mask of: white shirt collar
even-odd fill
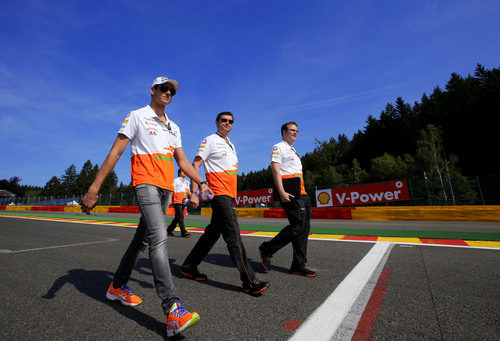
[[[148,107],[151,115],[151,117],[160,119],[156,113],[155,112],[150,105],[146,106]],[[167,114],[165,113],[164,112],[165,116],[165,120],[166,118],[165,124],[168,124],[170,121]]]

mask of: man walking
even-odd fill
[[[168,236],[172,236],[178,223],[181,231],[181,236],[185,238],[189,238],[190,234],[186,230],[184,223],[184,207],[185,209],[184,200],[190,196],[191,193],[189,189],[190,187],[189,181],[186,179],[186,175],[180,168],[178,171],[178,177],[174,181],[173,207],[174,207],[175,216],[170,225],[168,226],[167,231]]]
[[[200,165],[204,164],[206,178],[215,195],[210,202],[212,209],[211,223],[206,227],[204,232],[184,262],[180,271],[184,276],[198,281],[206,280],[207,276],[198,271],[198,266],[208,254],[222,233],[232,260],[239,271],[244,292],[254,295],[260,294],[268,288],[269,284],[256,278],[253,270],[247,259],[246,252],[241,239],[234,201],[237,194],[237,173],[238,161],[236,151],[228,136],[233,126],[234,120],[233,114],[229,112],[221,112],[216,118],[217,132],[203,139],[193,163],[195,170],[199,172]],[[191,197],[191,205],[196,207],[200,203],[196,193],[198,185],[193,183],[193,193]]]
[[[282,125],[281,132],[283,140],[272,147],[271,156],[271,166],[274,183],[279,196],[279,201],[289,220],[289,225],[282,229],[272,240],[262,243],[259,248],[261,259],[261,263],[266,271],[271,270],[271,256],[291,241],[293,249],[293,258],[290,273],[310,277],[315,277],[316,273],[307,267],[307,244],[310,227],[311,210],[312,210],[310,199],[305,190],[302,171],[302,166],[299,155],[292,146],[298,135],[297,123],[292,121]]]
[[[182,146],[180,128],[165,115],[165,106],[169,104],[179,88],[178,81],[164,77],[157,77],[150,88],[151,104],[131,112],[126,116],[110,151],[88,191],[82,199],[82,211],[88,214],[96,204],[101,185],[115,166],[129,142],[131,142],[131,169],[132,183],[139,205],[141,216],[135,235],[122,259],[106,294],[107,299],[118,300],[123,304],[133,306],[141,303],[142,299],[135,295],[127,283],[141,251],[149,244],[149,252],[156,291],[162,302],[162,307],[166,316],[166,328],[167,336],[176,335],[198,322],[199,314],[187,311],[183,306],[173,282],[167,251],[167,233],[165,227],[164,215],[169,205],[173,188],[174,169],[173,158],[177,161],[178,166],[195,182],[201,185],[203,191],[213,193],[200,177],[185,156]]]

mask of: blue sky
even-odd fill
[[[223,110],[235,113],[235,124],[230,136],[238,151],[240,173],[268,167],[270,147],[281,140],[279,129],[282,123],[292,120],[299,122],[300,135],[294,146],[301,155],[314,149],[315,139],[326,140],[344,133],[350,138],[359,129],[363,129],[368,114],[378,117],[385,105],[400,96],[411,104],[436,86],[443,87],[452,71],[466,77],[478,62],[491,69],[500,65],[500,1],[333,1],[321,0],[299,1],[249,1],[243,0],[211,1],[65,1],[3,1],[0,16],[0,180],[18,176],[22,178],[21,184],[43,186],[53,175],[60,176],[72,162],[79,171],[86,160],[102,165],[126,113],[150,103],[149,87],[156,76],[167,76],[180,82],[180,90],[166,110],[170,118],[180,125],[185,153],[192,160],[201,139],[215,131],[214,116]],[[130,151],[127,150],[115,169],[121,182],[130,183]]]

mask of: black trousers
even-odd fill
[[[243,281],[251,281],[256,278],[254,272],[247,259],[245,248],[241,240],[240,231],[235,208],[234,199],[225,195],[220,195],[213,198],[210,203],[212,208],[212,215],[210,224],[205,229],[203,234],[187,257],[183,264],[184,267],[189,268],[198,266],[208,254],[221,235],[226,243],[229,254],[233,262],[240,272],[240,279]]]
[[[181,235],[183,235],[187,234],[187,232],[185,228],[184,219],[184,205],[182,204],[173,204],[174,209],[175,213],[175,216],[170,225],[168,226],[167,231],[168,233],[172,233],[175,229],[177,225],[178,223],[181,231]]]
[[[295,198],[290,202],[280,202],[286,214],[290,224],[285,227],[270,241],[262,243],[262,251],[267,255],[271,256],[276,252],[286,245],[291,242],[293,249],[293,259],[291,268],[297,268],[307,264],[307,245],[310,228],[310,222],[312,207],[310,199],[308,195],[301,195],[301,198]]]

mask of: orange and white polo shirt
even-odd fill
[[[166,117],[166,121],[164,124],[149,105],[140,109],[131,112],[126,116],[118,133],[127,136],[131,141],[131,165],[132,187],[136,186],[140,184],[149,184],[172,191],[173,191],[174,170],[173,155],[176,148],[182,148],[180,128]]]
[[[173,202],[173,204],[182,204],[183,200],[183,199],[187,198],[190,192],[190,183],[187,179],[187,178],[186,178],[179,177],[175,178],[173,183],[174,187]]]
[[[298,177],[301,179],[301,194],[306,195],[303,177],[301,160],[298,154],[294,148],[283,140],[272,147],[271,156],[271,162],[278,162],[281,166],[281,178],[284,179]]]
[[[203,139],[196,156],[200,156],[203,159],[206,179],[215,196],[220,195],[227,195],[235,199],[237,195],[237,175],[238,161],[236,151],[234,146],[231,142],[227,142],[219,134],[213,134]]]

